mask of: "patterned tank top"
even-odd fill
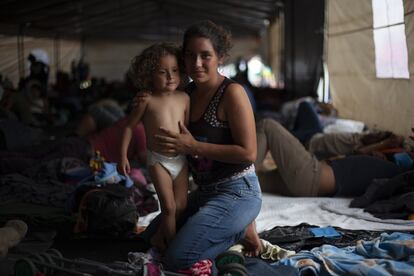
[[[203,115],[196,121],[189,123],[189,129],[195,139],[202,142],[217,144],[235,144],[227,121],[221,121],[217,115],[218,107],[225,92],[229,84],[234,83],[231,79],[225,78],[212,98]],[[195,157],[189,156],[189,163],[193,178],[197,185],[206,185],[211,184],[235,177],[253,169],[254,170],[253,164],[249,163],[236,164],[232,163],[227,163],[202,157]],[[195,87],[194,83],[190,83],[186,90],[190,94],[194,91]]]

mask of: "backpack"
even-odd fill
[[[127,236],[129,234],[135,231],[138,218],[138,214],[135,205],[131,199],[130,190],[119,184],[109,184],[102,187],[92,187],[81,196],[78,211],[78,218],[74,230],[75,233],[80,233],[85,232],[89,234],[114,237],[118,238]]]

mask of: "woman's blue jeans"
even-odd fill
[[[164,254],[163,261],[164,265],[167,269],[174,270],[185,269],[190,267],[195,263],[201,260],[208,259],[213,261],[217,255],[225,251],[231,246],[244,237],[245,229],[257,216],[260,210],[262,201],[260,186],[255,172],[233,180],[210,185],[203,185],[189,195],[188,204],[185,211],[177,224],[179,228],[175,237]],[[148,239],[156,232],[158,223],[159,216],[153,220],[147,228],[143,237]]]

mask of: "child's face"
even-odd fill
[[[161,56],[159,63],[159,67],[154,71],[153,76],[153,86],[155,92],[160,91],[160,92],[165,91],[175,91],[178,86],[179,86],[180,82],[180,74],[178,65],[176,57],[172,55],[167,55],[162,57]]]

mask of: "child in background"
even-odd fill
[[[133,59],[128,75],[139,90],[148,90],[153,93],[138,103],[128,116],[128,121],[122,135],[121,152],[119,167],[120,172],[125,175],[130,172],[130,166],[127,156],[128,146],[130,142],[133,128],[141,121],[143,122],[147,139],[147,165],[149,174],[154,185],[160,202],[161,210],[161,222],[157,232],[151,240],[152,244],[163,252],[176,233],[176,219],[185,208],[187,203],[188,181],[188,169],[185,155],[162,154],[154,138],[163,129],[179,132],[179,122],[188,125],[190,100],[188,95],[184,92],[176,90],[181,83],[179,62],[181,55],[179,48],[167,43],[153,45],[143,50],[141,54]]]

